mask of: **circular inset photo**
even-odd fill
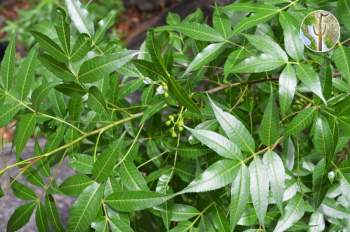
[[[327,52],[331,50],[338,42],[340,38],[340,26],[338,21],[336,17],[331,13],[327,11],[321,10],[317,10],[319,11],[314,11],[310,13],[306,16],[302,22],[300,31],[301,37],[304,43],[307,47],[313,51],[318,52]]]

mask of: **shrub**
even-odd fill
[[[322,8],[336,13],[342,24],[342,36],[348,35],[350,27],[349,13],[346,9],[347,1],[267,1],[236,3],[221,7],[215,7],[210,27],[200,9],[182,20],[176,14],[168,14],[167,25],[150,30],[140,50],[128,50],[105,34],[113,22],[113,13],[95,25],[78,0],[66,0],[68,18],[64,9],[58,8],[51,26],[53,33],[45,34],[35,30],[31,32],[38,44],[31,49],[23,60],[15,62],[15,35],[11,41],[1,65],[1,98],[0,127],[16,119],[16,130],[13,144],[18,161],[3,168],[1,174],[13,168],[19,168],[19,173],[10,183],[16,197],[25,201],[12,215],[7,226],[7,231],[14,231],[25,225],[34,211],[38,231],[115,231],[324,231],[348,231],[350,227],[350,169],[348,155],[350,132],[350,84],[350,50],[345,39],[329,53],[316,53],[305,49],[299,34],[299,25],[310,10]],[[70,210],[68,223],[60,222],[54,197],[59,194],[77,197]],[[54,170],[58,170],[65,158],[76,172],[61,183],[56,182]],[[42,148],[37,141],[32,157],[22,157],[27,141],[33,136],[34,140],[44,137],[47,143]],[[33,185],[41,189],[40,193],[32,191]],[[21,175],[26,181],[17,178]]]

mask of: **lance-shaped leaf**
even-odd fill
[[[317,211],[313,213],[312,213],[310,217],[309,223],[308,224],[310,227],[310,232],[321,232],[325,230],[325,222],[324,217],[322,213],[318,211]]]
[[[13,192],[16,197],[25,200],[36,200],[37,198],[35,193],[32,189],[21,183],[16,180],[13,180],[11,186],[11,188]]]
[[[157,213],[168,213],[166,214],[170,215],[170,221],[177,221],[175,222],[183,221],[187,220],[191,218],[199,215],[200,213],[197,209],[192,206],[188,205],[180,204],[174,204],[174,205],[170,207],[166,207],[164,203],[164,205],[152,207],[156,214]]]
[[[122,66],[131,60],[137,53],[133,51],[123,51],[101,56],[98,56],[86,61],[81,65],[78,76],[79,81],[83,83],[89,83],[97,81],[105,77],[112,72],[118,70]]]
[[[296,27],[297,24],[295,18],[285,11],[281,11],[283,12],[280,12],[279,21],[283,29],[284,40],[285,48],[289,56],[298,61],[304,58],[304,45],[302,40],[299,34],[299,28]]]
[[[258,13],[271,12],[275,12],[279,9],[271,5],[264,4],[258,3],[248,3],[242,2],[236,3],[236,2],[229,5],[223,7],[224,12],[225,11],[232,12],[253,12]]]
[[[334,160],[334,142],[331,129],[328,122],[326,118],[320,116],[316,119],[315,123],[314,134],[314,140],[313,138],[315,148],[318,154],[319,154],[325,157],[327,165]]]
[[[49,220],[50,224],[55,231],[59,232],[63,232],[65,231],[60,219],[58,211],[56,205],[55,201],[52,195],[46,195],[45,200],[45,207],[47,216]]]
[[[78,0],[65,0],[66,5],[71,19],[77,29],[80,33],[84,33],[89,34],[91,38],[94,33],[94,26],[93,22],[88,14],[88,11],[83,7],[81,2]]]
[[[315,209],[319,209],[318,208],[321,204],[326,194],[328,189],[329,181],[327,175],[327,168],[325,159],[321,159],[315,167],[312,174],[312,180],[313,200],[313,205]]]
[[[31,31],[31,32],[35,38],[39,43],[42,48],[48,53],[52,56],[59,60],[59,61],[64,62],[67,60],[67,56],[58,44],[57,44],[51,39],[46,35],[40,32],[36,31]]]
[[[201,24],[193,22],[185,22],[183,23],[169,26],[169,28],[184,34],[187,36],[196,40],[212,42],[220,42],[224,41],[224,37],[218,32],[206,24]]]
[[[273,145],[275,143],[279,136],[279,120],[278,113],[274,98],[273,93],[271,93],[267,106],[266,106],[261,125],[259,132],[260,139],[263,144],[267,146]]]
[[[272,196],[276,202],[282,213],[283,207],[282,203],[285,187],[285,171],[283,163],[279,155],[272,151],[269,151],[264,154],[263,159],[264,165],[267,167],[268,171],[268,177],[271,188]]]
[[[300,132],[304,129],[309,126],[313,119],[315,115],[316,110],[314,107],[310,107],[303,110],[295,116],[289,124],[288,124],[286,129],[284,133],[287,136],[296,134]]]
[[[218,57],[219,53],[220,55],[221,53],[224,48],[225,43],[223,42],[219,43],[216,43],[210,44],[206,47],[199,53],[198,53],[192,61],[188,66],[184,74],[182,75],[184,76],[193,71],[195,71],[201,68],[205,65],[206,65]]]
[[[102,93],[100,91],[96,86],[92,86],[89,90],[88,100],[87,102],[88,106],[98,114],[107,115],[107,104],[104,98]]]
[[[249,53],[247,51],[244,47],[242,47],[239,49],[234,51],[228,56],[226,61],[224,65],[224,74],[226,78],[232,71],[238,62],[239,61],[242,59],[247,57]]]
[[[253,138],[247,129],[243,124],[241,121],[240,121],[234,116],[226,112],[225,112],[220,108],[209,98],[213,110],[216,118],[227,136],[228,136],[231,141],[238,145],[241,150],[246,151],[253,153],[254,153],[255,147],[255,143]]]
[[[18,112],[22,107],[23,106],[19,103],[15,105],[9,104],[5,104],[1,106],[0,117],[0,127],[2,127],[8,124]]]
[[[273,232],[282,232],[287,230],[291,227],[303,217],[305,210],[304,202],[302,196],[298,193],[294,198],[290,200],[285,208],[285,212],[284,214],[279,220]]]
[[[127,191],[125,192],[115,192],[107,197],[104,202],[105,202],[113,208],[119,211],[124,212],[130,212],[150,208],[162,204],[172,197],[160,193],[147,191]]]
[[[227,160],[223,159],[225,160],[220,160],[211,165],[202,173],[189,184],[186,188],[181,191],[181,193],[200,192],[204,192],[213,190],[221,188],[227,185],[232,182],[234,177],[238,171],[240,162],[233,160]]]
[[[215,6],[215,9],[213,15],[213,23],[214,29],[222,34],[225,39],[230,39],[228,38],[231,33],[232,29],[231,28],[231,22],[228,16],[225,15],[222,8]]]
[[[232,34],[230,35],[236,35],[244,31],[267,21],[271,19],[280,11],[277,10],[279,9],[267,12],[260,12],[245,18],[240,21],[235,26]]]
[[[116,164],[116,162],[121,153],[122,145],[124,137],[125,136],[121,136],[118,140],[110,145],[108,149],[107,149],[100,155],[98,157],[96,161],[93,166],[92,173],[96,181],[103,183],[112,173],[113,168]]]
[[[19,206],[14,212],[11,216],[7,224],[7,232],[14,232],[21,228],[26,224],[27,224],[33,212],[36,205],[36,203],[34,202]]]
[[[121,181],[125,187],[129,190],[145,190],[145,191],[149,190],[149,189],[146,182],[144,178],[137,168],[133,162],[127,159],[122,162],[120,166],[119,171],[121,179]]]
[[[154,115],[163,109],[167,105],[163,99],[158,100],[154,103],[149,105],[145,111],[144,110],[144,114],[141,120],[141,124],[143,124],[145,122]]]
[[[93,183],[93,184],[86,188],[79,196],[75,202],[70,210],[70,215],[68,225],[68,232],[75,232],[86,231],[90,226],[90,225],[94,220],[98,214],[102,199],[104,190],[104,186],[97,183]]]
[[[45,232],[49,231],[47,215],[45,209],[44,205],[40,202],[38,203],[37,204],[36,212],[35,217],[35,219],[38,231],[41,232]]]
[[[97,23],[98,27],[98,28],[95,34],[93,39],[96,44],[100,42],[108,29],[114,24],[116,16],[116,12],[115,10],[111,10],[108,14],[107,16],[102,19]]]
[[[249,169],[247,168],[245,164],[242,164],[238,173],[234,179],[231,186],[231,200],[229,208],[230,215],[230,219],[231,231],[234,231],[234,229],[237,223],[241,217],[246,208],[249,198],[250,192],[249,188],[250,184],[250,178]]]
[[[14,139],[14,143],[16,148],[16,157],[19,158],[28,140],[32,135],[34,132],[36,124],[36,116],[33,112],[33,114],[27,114],[21,117],[19,121],[16,126],[16,130]]]
[[[296,69],[297,75],[297,76],[308,89],[316,95],[324,102],[326,103],[326,100],[324,99],[322,90],[321,85],[318,74],[314,71],[313,67],[309,64],[299,64]]]
[[[45,54],[42,54],[38,56],[40,61],[46,69],[59,78],[65,81],[74,81],[76,78],[72,72],[69,69],[66,64],[63,63],[58,61],[49,55]]]
[[[337,3],[337,17],[340,21],[347,29],[348,30],[350,30],[350,13],[349,15],[350,4],[348,0],[338,0]]]
[[[61,185],[60,185],[59,189],[65,194],[73,196],[78,196],[87,186],[91,185],[94,181],[90,178],[85,175],[74,175],[65,179]]]
[[[32,49],[27,56],[27,57],[23,62],[16,76],[16,89],[20,100],[21,100],[25,99],[28,95],[31,88],[32,83],[34,76],[34,69],[35,69],[37,53],[34,49]]]
[[[269,184],[268,173],[266,167],[260,159],[259,157],[255,157],[253,161],[251,162],[249,166],[250,180],[250,191],[253,204],[257,216],[260,224],[264,225],[268,204]]]
[[[91,39],[85,34],[80,34],[76,40],[72,49],[72,51],[70,55],[70,60],[71,62],[75,62],[80,60],[86,56],[89,51],[91,47]]]
[[[61,8],[57,8],[56,13],[55,24],[55,28],[57,33],[58,39],[59,39],[65,53],[69,56],[70,54],[70,26],[67,22],[66,17],[66,12]]]
[[[342,45],[339,45],[335,51],[334,52],[332,58],[334,61],[336,65],[336,66],[339,70],[344,78],[350,83],[350,48]]]
[[[5,90],[9,90],[11,88],[13,81],[15,65],[16,42],[16,36],[14,33],[11,38],[10,42],[6,49],[5,54],[1,62],[1,74],[3,86]]]
[[[288,64],[286,66],[280,75],[279,80],[279,98],[280,108],[283,115],[287,113],[290,107],[293,100],[297,85],[297,80],[294,68],[292,65]]]
[[[194,137],[214,151],[219,155],[225,158],[232,159],[242,160],[242,155],[237,145],[232,142],[225,137],[215,132],[207,130],[197,129],[191,129],[187,127],[185,128],[190,131]]]
[[[275,42],[274,42],[272,38],[268,36],[254,35],[248,35],[248,34],[244,36],[248,39],[248,40],[255,48],[264,53],[273,55],[273,56],[282,61],[286,62],[288,61],[288,57],[287,55],[281,47]]]
[[[245,59],[237,64],[233,67],[231,68],[231,72],[236,73],[256,73],[265,72],[277,69],[278,68],[285,64],[286,62],[278,57],[271,53],[261,53],[260,55],[256,56],[251,56]]]

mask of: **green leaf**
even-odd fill
[[[112,72],[116,71],[122,66],[131,60],[137,53],[133,51],[123,51],[101,56],[97,56],[84,62],[81,66],[79,72],[78,76],[78,80],[83,83],[91,83],[102,79],[108,75]]]
[[[50,224],[55,231],[59,232],[63,232],[65,231],[59,217],[58,211],[56,206],[55,201],[52,195],[46,195],[45,200],[45,207],[47,216],[49,220]]]
[[[90,174],[92,173],[93,165],[94,161],[92,156],[83,154],[73,154],[71,158],[69,160],[69,166],[76,171],[82,174]]]
[[[211,106],[214,112],[215,116],[225,133],[229,138],[232,141],[243,151],[254,153],[255,147],[255,143],[253,138],[245,126],[234,116],[226,112],[225,112],[221,109],[209,98],[210,102],[211,102]]]
[[[325,222],[323,214],[318,211],[315,212],[311,214],[313,215],[310,216],[310,220],[308,225],[310,226],[310,232],[321,232],[325,230]]]
[[[55,86],[55,89],[60,92],[68,96],[72,96],[77,94],[82,96],[86,94],[86,90],[80,85],[73,82],[68,82],[66,83],[60,84]]]
[[[250,180],[250,191],[253,204],[257,216],[260,224],[264,225],[267,210],[268,204],[269,185],[268,174],[267,170],[265,166],[259,157],[255,157],[253,161],[251,162],[249,166]]]
[[[71,19],[77,29],[80,33],[85,33],[89,35],[91,38],[94,34],[94,26],[93,22],[88,14],[88,11],[83,7],[81,2],[78,0],[65,0],[66,5]]]
[[[96,44],[100,42],[108,29],[115,23],[116,13],[118,13],[114,10],[111,10],[105,17],[98,22],[98,25],[99,27],[96,32],[93,39],[94,39],[94,43]]]
[[[70,61],[73,62],[79,61],[85,57],[89,51],[91,47],[91,40],[88,35],[84,34],[79,34],[79,35],[74,44],[72,51],[70,55]]]
[[[183,22],[182,24],[167,26],[171,29],[177,31],[186,35],[187,36],[196,40],[202,41],[213,42],[222,42],[225,40],[223,36],[218,32],[211,27],[206,24],[201,24],[193,22]]]
[[[152,104],[150,104],[144,112],[144,114],[141,120],[141,124],[145,123],[147,120],[160,111],[166,106],[166,104],[164,100],[159,100]]]
[[[339,70],[344,78],[346,79],[349,84],[350,82],[350,48],[342,45],[339,45],[335,50],[333,53],[333,54],[332,58],[336,66]]]
[[[36,203],[32,203],[34,202],[19,206],[14,212],[11,216],[7,224],[7,231],[10,232],[14,232],[21,228],[26,224],[27,224],[33,212],[36,205]]]
[[[231,72],[234,73],[256,73],[265,72],[277,69],[278,68],[285,64],[286,62],[277,57],[270,53],[261,53],[260,55],[256,56],[251,56],[245,59],[231,68]]]
[[[201,68],[215,59],[220,55],[224,48],[225,42],[220,42],[222,43],[216,43],[210,44],[206,47],[199,53],[198,53],[192,61],[188,66],[184,74],[182,75],[184,76],[193,71],[195,71]]]
[[[289,64],[288,63],[282,72],[279,77],[279,98],[280,108],[283,115],[285,115],[289,110],[293,100],[297,85],[297,80],[294,68],[292,65]]]
[[[227,185],[233,181],[234,177],[238,171],[240,163],[235,160],[228,160],[225,159],[217,161],[211,165],[203,172],[197,177],[184,189],[180,193],[203,192],[215,190],[223,187]]]
[[[279,11],[277,10],[271,10],[273,11],[261,12],[257,13],[249,17],[247,17],[243,19],[235,26],[232,34],[235,35],[240,33],[246,30],[263,23],[273,18]]]
[[[40,32],[36,31],[31,31],[32,34],[38,42],[43,49],[58,60],[62,62],[66,62],[67,58],[67,56],[64,52],[54,41],[44,34]]]
[[[326,100],[324,99],[322,90],[321,85],[318,74],[314,71],[313,67],[309,64],[298,64],[296,70],[297,76],[309,90],[319,97],[325,104],[326,102]]]
[[[263,162],[264,164],[267,168],[268,172],[267,171],[270,186],[273,198],[282,212],[283,208],[282,202],[285,189],[285,171],[284,167],[283,162],[279,156],[279,155],[272,151],[269,151],[264,154],[263,158]]]
[[[167,207],[163,205],[153,207],[153,209],[157,212],[164,213],[168,213],[166,214],[170,215],[170,221],[180,222],[181,221],[185,221],[189,219],[199,215],[200,213],[197,209],[192,206],[188,205],[180,204],[175,204],[170,207]]]
[[[197,129],[193,129],[186,127],[186,129],[190,131],[194,137],[214,151],[219,155],[225,158],[231,159],[235,159],[241,161],[242,161],[243,158],[240,150],[237,145],[233,143],[225,137],[215,132],[207,130]]]
[[[107,197],[104,202],[105,202],[113,208],[119,211],[124,212],[130,212],[150,208],[162,204],[172,197],[159,193],[155,192],[143,191],[127,191],[125,192],[115,192]]]
[[[30,188],[21,183],[16,180],[13,180],[12,183],[11,188],[13,192],[16,197],[25,200],[36,200],[37,198],[37,197],[34,191]]]
[[[242,59],[242,58],[246,58],[248,55],[248,53],[244,47],[239,48],[241,49],[236,50],[231,53],[230,54],[227,59],[224,65],[224,74],[226,78],[234,69],[238,61]]]
[[[20,100],[21,100],[25,99],[28,95],[30,91],[33,79],[34,79],[34,71],[36,64],[36,62],[37,54],[35,50],[31,50],[27,56],[27,57],[23,62],[19,69],[19,70],[16,76],[16,87],[18,94]]]
[[[93,86],[89,89],[89,93],[87,103],[89,107],[97,113],[107,115],[107,104],[102,94],[99,89],[95,86]]]
[[[124,160],[121,164],[119,170],[121,181],[125,187],[129,190],[133,190],[137,191],[138,190],[142,190],[146,191],[149,190],[149,189],[146,182],[144,178],[135,165],[132,161],[128,160]]]
[[[348,0],[338,0],[337,3],[337,17],[340,21],[345,27],[348,30],[350,30],[350,16],[349,12],[350,8],[350,4]]]
[[[281,13],[280,11],[279,21],[283,29],[284,39],[285,48],[289,56],[293,58],[294,60],[298,61],[303,59],[304,57],[304,45],[302,40],[299,34],[299,28],[296,27],[295,18],[288,13],[289,12],[283,11]]]
[[[264,4],[258,3],[246,3],[242,2],[236,3],[236,2],[229,5],[223,7],[223,11],[224,10],[228,12],[232,11],[233,12],[239,11],[240,12],[253,12],[258,13],[271,12],[275,12],[279,9],[271,5]]]
[[[285,63],[289,60],[287,55],[281,47],[275,42],[273,40],[271,37],[264,35],[252,35],[246,34],[245,36],[252,45],[258,50],[266,54],[270,54],[277,59],[281,59],[280,60],[285,62]]]
[[[1,63],[1,74],[3,86],[5,90],[9,90],[11,87],[14,80],[15,61],[16,47],[16,36],[14,33],[11,37],[11,38],[10,42],[5,51],[5,53]]]
[[[261,125],[259,132],[260,139],[263,144],[267,146],[270,146],[274,144],[279,137],[279,120],[278,113],[274,98],[273,93],[271,93],[267,106],[266,106]]]
[[[9,104],[5,104],[1,106],[0,117],[0,127],[2,127],[6,125],[13,120],[14,117],[22,107],[23,106],[19,103],[15,105]]]
[[[102,199],[103,198],[104,186],[97,183],[94,183],[89,186],[80,194],[70,210],[70,215],[68,223],[68,232],[75,232],[86,231],[90,226],[90,225],[94,220],[98,214]]]
[[[315,209],[318,209],[327,193],[329,182],[327,176],[327,168],[326,164],[325,159],[321,159],[315,167],[312,173],[312,185],[313,205]]]
[[[37,205],[35,217],[37,228],[39,232],[45,232],[49,231],[47,215],[43,204],[40,201]]]
[[[78,196],[87,186],[91,185],[94,181],[90,178],[85,175],[74,175],[65,179],[59,188],[64,194],[74,196]]]
[[[228,17],[223,13],[223,9],[219,7],[215,6],[215,9],[213,15],[213,23],[214,29],[222,34],[225,39],[228,39],[228,37],[231,33],[232,29],[231,28],[231,23],[229,17]]]
[[[92,173],[96,181],[100,182],[101,183],[105,181],[112,173],[113,168],[115,165],[118,158],[121,154],[121,152],[123,141],[124,136],[123,136],[109,146],[102,154],[98,156],[96,161],[93,166]]]
[[[314,145],[317,153],[324,156],[327,164],[328,166],[334,159],[334,154],[335,150],[334,142],[331,129],[328,122],[326,118],[320,116],[316,119],[315,123],[314,136]]]
[[[304,129],[309,126],[312,121],[314,117],[316,112],[316,108],[312,107],[308,108],[307,108],[298,113],[287,126],[287,127],[284,133],[286,135],[284,136],[294,135],[300,132]]]
[[[58,61],[52,57],[46,54],[42,54],[38,57],[42,65],[49,71],[57,77],[65,81],[74,81],[76,78],[74,74],[70,71],[66,64],[63,63]]]
[[[285,208],[285,212],[284,214],[279,220],[273,232],[282,232],[287,230],[297,222],[303,217],[305,211],[304,202],[302,196],[298,193],[294,198],[290,200]]]
[[[246,207],[248,203],[250,192],[249,188],[250,184],[250,178],[249,171],[246,165],[242,164],[239,171],[237,176],[235,177],[231,186],[231,199],[229,209],[230,215],[230,219],[231,231],[234,231],[234,229],[237,223],[246,209]]]
[[[32,135],[34,132],[36,124],[36,115],[34,114],[27,114],[23,116],[22,116],[16,126],[16,130],[14,138],[14,142],[16,149],[16,157],[19,158],[28,140]]]
[[[57,33],[58,39],[59,39],[65,53],[65,54],[69,56],[71,48],[70,47],[70,26],[68,22],[67,24],[66,17],[66,13],[62,8],[58,8],[56,9],[56,13],[55,28]]]

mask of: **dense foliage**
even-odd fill
[[[18,161],[2,169],[0,175],[13,168],[19,168],[19,174],[11,180],[14,195],[25,202],[12,215],[7,225],[7,231],[15,231],[25,225],[34,213],[38,231],[206,231],[350,231],[350,163],[348,159],[350,132],[350,49],[347,45],[350,28],[349,0],[296,0],[291,2],[282,0],[244,1],[213,9],[212,22],[207,22],[200,9],[183,19],[174,14],[168,14],[167,25],[149,30],[146,40],[138,51],[125,49],[120,43],[105,35],[113,21],[113,12],[96,24],[78,0],[66,0],[66,9],[56,8],[50,31],[30,30],[37,43],[22,60],[16,60],[16,34],[14,34],[1,65],[0,127],[17,120],[13,144]],[[309,12],[320,8],[330,11],[340,20],[342,28],[341,42],[329,53],[316,53],[305,49],[299,35],[300,22]],[[77,197],[70,210],[68,223],[60,220],[55,201],[57,194]],[[55,180],[55,175],[66,158],[76,174],[59,183]],[[32,156],[23,158],[22,153],[31,136],[36,140],[43,137],[48,141],[42,148],[37,141]],[[34,185],[42,191],[33,191]]]

